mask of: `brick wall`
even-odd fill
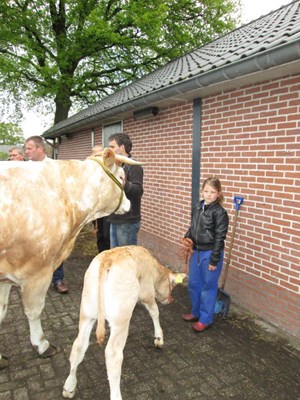
[[[143,198],[143,220],[142,224],[145,231],[151,234],[157,234],[162,238],[172,242],[177,242],[182,235],[186,228],[190,217],[191,169],[192,125],[192,103],[184,103],[173,108],[165,110],[145,125],[145,121],[127,121],[124,125],[124,132],[129,133],[133,143],[133,157],[144,162],[144,178],[145,194]]]
[[[245,203],[241,208],[231,267],[232,273],[229,277],[228,285],[237,301],[271,321],[300,335],[299,313],[300,314],[299,280],[300,236],[300,162],[300,78],[298,76],[241,89],[207,99],[203,102],[203,123],[202,176],[213,174],[219,175],[222,179],[227,200],[227,209],[232,209],[230,201],[235,194],[241,194],[245,199]]]
[[[230,216],[230,228],[227,240],[228,247],[234,215],[233,195],[242,195],[245,199],[240,211],[231,261],[231,266],[225,288],[230,292],[233,300],[262,317],[295,335],[300,335],[299,247],[300,243],[300,95],[300,75],[297,76],[242,88],[203,99],[202,122],[201,181],[209,175],[217,175],[222,181],[226,207]],[[129,133],[133,141],[133,157],[144,162],[144,194],[142,204],[142,227],[139,237],[140,243],[151,249],[166,264],[177,269],[185,269],[176,254],[179,247],[179,240],[187,230],[190,219],[191,194],[192,132],[192,102],[187,101],[163,110],[153,119],[140,121],[124,120],[124,132]],[[71,143],[72,158],[84,158],[88,154],[86,132],[62,143],[59,158],[68,158]],[[101,136],[101,125],[97,131]]]
[[[228,247],[234,215],[233,196],[242,195],[245,200],[240,210],[231,262],[231,268],[226,286],[236,302],[271,322],[296,335],[300,334],[299,260],[300,256],[300,111],[300,76],[256,85],[203,99],[202,123],[201,181],[209,175],[217,175],[221,179],[231,224],[227,242]],[[143,218],[140,242],[151,248],[167,265],[184,268],[176,256],[179,238],[184,234],[189,222],[191,194],[192,104],[188,102],[161,112],[154,122],[126,122],[123,127],[133,137],[135,153],[145,162],[145,194],[143,200]]]
[[[58,159],[79,159],[83,160],[87,157],[91,155],[92,147],[92,140],[91,129],[81,131],[80,133],[69,134],[67,138],[62,138],[59,146]],[[94,140],[95,144],[102,144],[102,126],[94,128]]]

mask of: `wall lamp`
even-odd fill
[[[70,134],[66,133],[68,134],[64,134],[55,138],[55,140],[57,144],[61,144],[62,140],[64,139],[68,139],[70,138]]]
[[[149,118],[153,117],[157,115],[159,111],[158,107],[151,107],[147,108],[139,110],[133,112],[133,118],[136,120],[140,120]]]

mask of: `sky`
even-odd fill
[[[284,5],[288,4],[292,2],[292,0],[241,0],[242,6],[242,23],[244,24],[249,22],[259,17],[277,9]]]
[[[270,0],[272,1],[264,0],[241,0],[242,4],[242,23],[245,24],[259,17],[277,9],[284,5],[289,3],[293,0]],[[21,126],[25,138],[26,138],[32,135],[40,135],[47,129],[51,127],[53,119],[43,117],[35,112],[26,112],[25,117]]]

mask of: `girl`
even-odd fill
[[[191,239],[193,243],[193,252],[190,259],[189,268],[189,275],[188,290],[192,306],[191,313],[182,316],[185,321],[194,322],[192,328],[197,332],[202,332],[211,326],[213,322],[214,310],[217,297],[218,287],[218,282],[222,267],[224,255],[224,243],[227,233],[229,220],[227,212],[221,205],[224,200],[219,179],[214,177],[209,177],[204,182],[202,186],[202,195],[203,199],[195,207],[192,214],[192,220],[191,225],[184,237]]]

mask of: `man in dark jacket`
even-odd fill
[[[131,203],[131,207],[128,213],[121,215],[112,214],[107,219],[110,224],[110,236],[111,248],[127,245],[136,245],[138,232],[140,228],[141,214],[141,200],[143,193],[143,168],[139,165],[129,165],[125,164],[123,167],[125,174],[124,190],[127,197]],[[116,154],[128,157],[131,157],[132,142],[128,135],[121,133],[117,133],[109,136],[109,146]]]

